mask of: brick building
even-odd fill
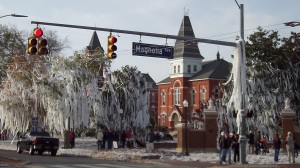
[[[174,58],[169,60],[170,64],[170,76],[158,83],[158,126],[165,126],[172,128],[178,123],[184,121],[183,108],[182,102],[186,100],[188,101],[187,116],[189,123],[193,120],[201,120],[203,116],[203,108],[205,108],[209,99],[211,98],[216,100],[222,97],[222,92],[218,85],[224,82],[229,78],[231,64],[228,62],[220,58],[219,52],[217,52],[216,59],[209,61],[203,61],[204,59],[200,52],[197,42],[177,40],[174,47]],[[178,36],[184,36],[195,37],[190,20],[188,16],[184,16],[179,31]]]

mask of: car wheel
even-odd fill
[[[42,155],[43,153],[42,149],[41,151],[40,149],[38,152],[39,155]]]
[[[33,145],[30,145],[29,149],[29,153],[30,155],[34,155],[34,152]]]
[[[57,152],[57,150],[52,150],[51,152],[51,156],[56,156]]]
[[[23,150],[21,149],[20,144],[17,144],[17,153],[22,153]]]

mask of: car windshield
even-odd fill
[[[47,132],[30,132],[30,135],[33,136],[49,136],[51,135]]]

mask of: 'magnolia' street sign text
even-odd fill
[[[137,43],[133,42],[132,49],[132,55],[144,56],[153,57],[165,58],[172,59],[173,57],[174,48],[171,46],[161,45],[149,44],[141,43]]]

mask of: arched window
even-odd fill
[[[180,105],[180,88],[176,87],[175,86],[173,95],[174,97],[174,105]]]

